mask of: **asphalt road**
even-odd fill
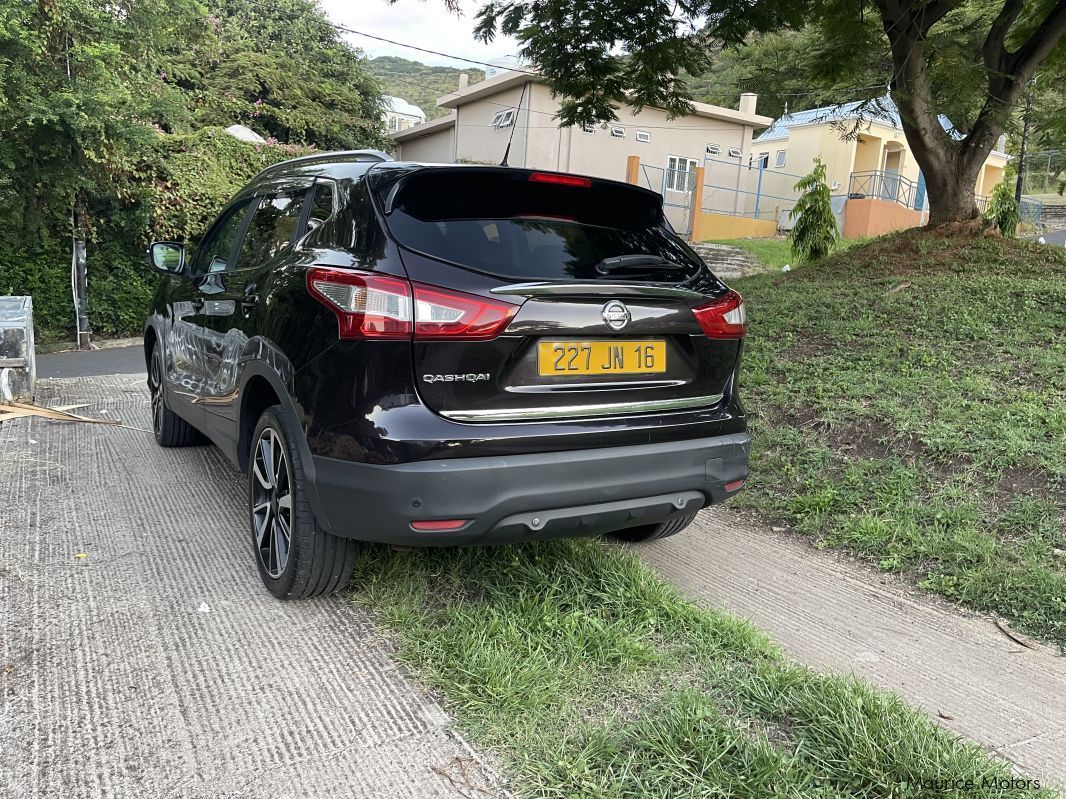
[[[1055,246],[1056,245],[1061,247],[1066,246],[1066,229],[1063,229],[1041,234],[1044,239],[1046,244]],[[1033,241],[1037,240],[1040,236],[1033,236],[1035,237],[1030,237]]]
[[[339,597],[284,603],[267,595],[255,570],[243,512],[243,480],[212,446],[162,450],[151,439],[148,396],[143,376],[129,375],[40,382],[39,403],[90,403],[80,413],[118,419],[141,430],[20,418],[0,425],[0,797],[14,799],[106,797],[232,799],[330,797],[497,797],[488,773],[452,730],[450,719],[437,702],[399,668],[366,611]],[[468,778],[486,790],[465,787]]]
[[[146,376],[146,368],[144,350],[139,346],[109,348],[87,351],[70,351],[48,354],[40,354],[36,355],[37,379],[86,377],[93,376],[138,374]]]

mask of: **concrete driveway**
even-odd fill
[[[0,426],[0,797],[243,797],[456,797],[472,795],[467,779],[486,788],[491,777],[451,729],[450,721],[437,702],[400,670],[365,612],[341,597],[291,603],[275,601],[262,588],[252,560],[243,514],[243,480],[212,446],[164,451],[146,431],[20,419]],[[114,418],[147,431],[151,422],[143,373],[40,382],[39,402],[90,403],[84,414]],[[503,795],[493,788],[477,796]]]

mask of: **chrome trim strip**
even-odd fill
[[[697,291],[661,284],[621,283],[555,282],[531,282],[500,286],[490,289],[490,293],[496,294],[525,296],[529,297],[583,295],[650,297],[663,297],[693,299],[707,299],[707,295]]]
[[[460,411],[439,411],[440,415],[456,421],[475,422],[530,421],[609,415],[625,415],[658,411],[671,411],[712,407],[723,399],[723,394],[654,401],[599,404],[590,404],[528,409],[518,408]]]

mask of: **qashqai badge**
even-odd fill
[[[602,317],[605,323],[613,330],[621,330],[627,326],[631,319],[631,313],[627,307],[620,301],[610,301],[602,308]]]

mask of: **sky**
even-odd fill
[[[484,62],[517,53],[518,44],[509,37],[498,36],[489,46],[476,41],[473,36],[474,16],[481,4],[476,0],[463,0],[464,15],[458,18],[446,10],[443,0],[399,0],[391,5],[382,0],[320,0],[321,5],[333,23],[396,41]],[[351,43],[361,49],[371,58],[385,55],[396,56],[432,65],[462,67],[470,64],[376,41],[359,35],[343,34]]]

